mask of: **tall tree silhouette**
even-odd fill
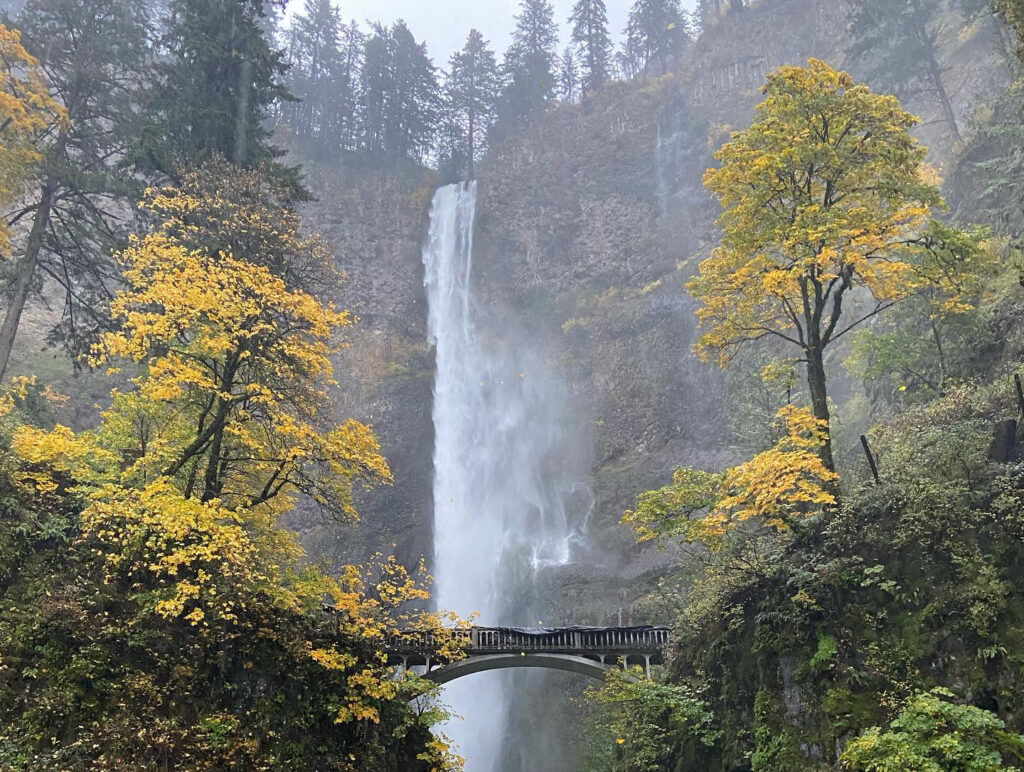
[[[487,133],[494,120],[500,85],[500,76],[495,55],[479,31],[472,29],[463,49],[452,56],[449,65],[449,72],[445,86],[445,95],[452,120],[458,134],[456,154],[465,160],[465,175],[471,179],[474,175],[476,162],[485,149]]]
[[[679,58],[689,39],[687,20],[682,10],[679,0],[637,0],[631,8],[627,29],[627,37],[631,48],[639,58],[640,66],[646,71],[655,62],[661,73],[669,73],[671,64],[678,64]]]
[[[503,115],[513,119],[527,118],[542,111],[546,103],[555,96],[557,87],[556,67],[558,35],[551,0],[522,0],[519,13],[516,17],[512,44],[506,53],[503,65],[507,81],[502,108]]]
[[[152,129],[144,134],[135,153],[143,166],[174,176],[181,167],[193,166],[213,156],[222,156],[241,166],[253,166],[281,155],[271,144],[266,119],[274,105],[290,98],[282,80],[287,67],[283,53],[272,46],[264,27],[263,3],[234,0],[168,0],[161,45],[162,61],[146,110],[156,117]]]
[[[379,156],[392,166],[402,159],[421,160],[430,148],[438,120],[439,90],[435,69],[426,52],[425,44],[417,42],[404,22],[400,20],[389,28],[378,24],[365,44],[361,83],[361,104],[363,131],[362,149],[371,154]]]
[[[596,92],[602,88],[609,74],[612,43],[608,30],[607,12],[604,0],[577,0],[573,8],[570,18],[572,25],[571,39],[578,49],[578,59],[582,68],[585,91]]]
[[[347,84],[343,74],[344,60],[340,45],[342,26],[340,16],[329,0],[306,0],[303,10],[295,18],[289,33],[288,59],[289,69],[287,85],[297,101],[285,105],[283,112],[289,126],[307,153],[313,157],[324,161],[341,148]]]

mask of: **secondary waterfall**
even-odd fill
[[[436,349],[433,420],[435,429],[434,470],[435,597],[437,606],[465,616],[478,612],[481,625],[534,625],[542,621],[538,615],[552,604],[536,597],[537,575],[571,561],[580,513],[587,514],[589,488],[581,482],[576,463],[567,451],[567,401],[536,350],[509,320],[494,320],[492,308],[477,307],[473,290],[473,229],[476,205],[476,182],[441,187],[433,198],[429,235],[422,254],[429,307],[429,337]],[[443,697],[464,720],[454,720],[444,731],[455,740],[471,772],[492,772],[500,767],[509,687],[521,673],[484,673],[450,684]]]

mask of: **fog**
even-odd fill
[[[519,5],[518,0],[440,0],[428,4],[420,0],[344,0],[336,4],[345,19],[390,23],[398,19],[404,19],[418,39],[425,40],[434,63],[443,67],[452,52],[462,47],[469,30],[475,28],[481,31],[497,52],[503,52],[509,43],[515,15]],[[618,38],[626,26],[630,4],[629,0],[607,0],[610,30],[614,38]],[[569,34],[568,19],[574,0],[554,0],[555,15],[562,27],[560,41],[564,46]],[[303,0],[291,0],[288,13],[294,13],[302,7]],[[696,0],[684,0],[683,5],[691,12],[696,5]]]

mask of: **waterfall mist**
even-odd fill
[[[433,418],[435,430],[434,475],[435,598],[437,606],[464,615],[479,613],[478,624],[513,626],[565,623],[565,615],[540,579],[571,563],[581,547],[581,533],[593,500],[585,478],[589,457],[574,446],[582,444],[565,389],[554,375],[537,340],[530,340],[514,318],[478,301],[473,292],[473,227],[476,203],[476,182],[441,187],[433,199],[429,234],[423,253],[429,312],[429,334],[436,351]],[[503,752],[509,696],[525,672],[479,673],[445,688],[444,700],[465,720],[453,720],[445,729],[468,759],[467,770],[478,772],[507,769],[502,758],[519,758],[521,753]]]

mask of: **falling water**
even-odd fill
[[[592,501],[579,469],[580,454],[571,453],[565,444],[572,435],[566,398],[537,349],[506,320],[493,319],[494,309],[478,307],[474,300],[472,270],[476,185],[472,182],[440,188],[433,199],[429,236],[423,252],[429,311],[429,335],[436,349],[434,482],[436,603],[463,616],[477,612],[483,625],[530,625],[561,620],[538,620],[539,609],[552,607],[536,596],[537,576],[571,562],[578,539],[574,528]],[[485,673],[452,683],[446,690],[445,700],[463,719],[446,728],[474,772],[499,770],[508,692],[517,676],[504,673]]]

